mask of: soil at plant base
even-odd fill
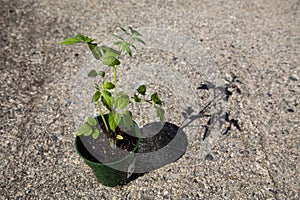
[[[147,153],[159,150],[169,144],[174,138],[179,131],[179,127],[175,125],[168,122],[166,122],[162,128],[156,133],[155,129],[156,130],[161,127],[161,123],[157,122],[153,122],[144,126],[141,130],[141,140],[140,145],[138,149],[138,153]],[[185,146],[186,141],[182,140],[181,146]],[[155,134],[153,135],[154,132]]]
[[[82,143],[83,148],[82,149],[82,155],[86,157],[89,160],[98,163],[109,163],[117,161],[124,158],[132,152],[136,146],[138,141],[138,138],[130,135],[126,133],[126,131],[117,127],[115,133],[104,134],[103,132],[99,134],[99,138],[95,139],[90,135],[91,136],[83,136],[83,135],[79,137]],[[115,140],[116,142],[114,146],[110,146],[110,139],[112,138],[116,138],[116,135],[120,135],[124,138],[121,140]]]

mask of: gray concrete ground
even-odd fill
[[[299,132],[300,66],[299,60],[300,34],[300,0],[243,1],[223,0],[149,1],[145,0],[117,1],[83,0],[79,1],[63,0],[0,0],[0,44],[1,48],[0,109],[0,199],[239,199],[300,199],[299,162],[300,140]],[[192,141],[185,155],[177,161],[157,170],[148,173],[123,187],[107,188],[97,183],[91,171],[78,156],[73,148],[74,134],[72,102],[72,84],[86,57],[86,49],[81,46],[69,47],[56,45],[65,38],[80,33],[86,34],[101,40],[112,34],[119,25],[126,26],[167,28],[190,36],[205,48],[210,50],[210,56],[216,64],[223,79],[229,78],[234,74],[240,82],[236,82],[242,94],[234,91],[228,101],[227,109],[231,118],[239,121],[242,131],[234,127],[225,135],[221,137],[206,159],[197,159],[197,151],[201,142]],[[200,121],[200,125],[206,125]]]

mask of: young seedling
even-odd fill
[[[124,138],[120,135],[116,134],[116,130],[122,118],[126,127],[130,128],[133,124],[133,119],[132,112],[127,109],[128,106],[132,98],[134,102],[139,103],[143,101],[152,104],[156,110],[157,115],[159,118],[161,123],[163,123],[165,110],[162,107],[162,102],[156,92],[152,94],[150,99],[145,99],[146,91],[147,89],[145,85],[140,85],[135,92],[133,97],[130,98],[125,92],[121,91],[119,92],[117,88],[117,79],[118,69],[121,64],[121,56],[126,55],[130,57],[132,56],[132,49],[136,49],[135,43],[140,43],[144,45],[146,44],[141,38],[142,35],[138,32],[130,27],[127,30],[121,27],[120,28],[125,37],[116,34],[112,35],[117,39],[113,43],[113,47],[104,46],[97,43],[92,39],[87,36],[79,34],[74,37],[67,38],[59,44],[68,45],[79,43],[83,43],[87,45],[96,60],[99,60],[104,65],[110,67],[113,71],[112,81],[107,80],[105,72],[102,70],[91,70],[88,74],[89,77],[100,77],[100,84],[95,82],[95,91],[92,98],[92,103],[96,104],[100,116],[101,116],[104,126],[102,129],[94,117],[87,117],[87,121],[80,126],[77,132],[77,135],[91,136],[95,139],[97,139],[101,130],[110,138],[111,147],[115,145],[116,140],[121,140]],[[106,108],[108,117],[106,120],[104,116],[104,108]]]

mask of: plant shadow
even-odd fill
[[[229,125],[224,130],[219,133],[222,135],[226,135],[231,130],[232,126],[236,127],[240,132],[242,130],[237,120],[229,117],[230,113],[222,108],[218,109],[216,113],[207,115],[209,108],[214,107],[221,101],[227,101],[234,92],[241,94],[241,91],[235,82],[240,82],[235,75],[231,75],[234,77],[230,80],[228,80],[229,83],[222,87],[218,87],[209,82],[200,85],[197,89],[202,90],[214,90],[214,98],[203,107],[200,111],[196,112],[192,107],[188,107],[181,113],[183,117],[183,123],[181,127],[179,127],[171,123],[166,122],[164,127],[155,135],[151,136],[148,130],[154,129],[160,124],[152,123],[147,125],[141,129],[141,133],[147,138],[142,138],[136,161],[136,167],[134,172],[130,178],[129,182],[134,180],[148,172],[158,169],[177,160],[183,156],[187,149],[188,141],[186,134],[182,130],[194,122],[194,121],[204,117],[208,118],[202,138],[203,141],[207,139],[211,133],[210,126],[220,120],[227,123]]]
[[[188,144],[188,140],[186,135],[181,128],[174,124],[167,122],[163,126],[158,122],[153,122],[141,128],[141,134],[142,136],[140,145],[138,150],[135,156],[135,165],[133,173],[126,184],[149,172],[160,168],[176,161],[183,156],[186,151]],[[153,132],[158,132],[154,135]]]

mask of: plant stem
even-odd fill
[[[104,123],[106,130],[109,131],[109,129],[103,114],[100,103],[98,102],[100,101],[97,101],[97,105],[100,113],[100,115]]]
[[[114,66],[114,83],[115,87],[114,89],[114,93],[116,96],[116,91],[117,77],[117,66]]]

